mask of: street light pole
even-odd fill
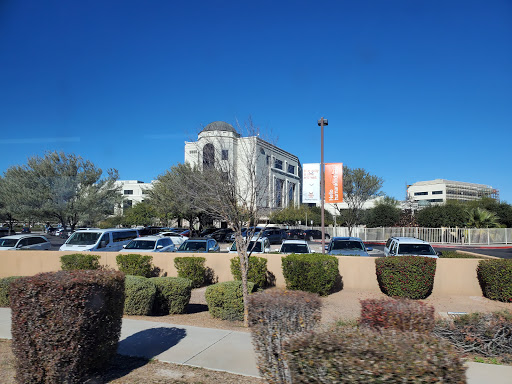
[[[325,192],[324,159],[324,126],[328,126],[328,120],[322,117],[318,122],[318,124],[321,128],[321,155],[320,180],[321,186],[320,192],[321,204],[321,220],[322,242],[322,253],[325,254],[325,227],[324,204]]]

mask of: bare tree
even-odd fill
[[[336,204],[333,206],[344,219],[349,230],[349,234],[351,237],[353,227],[360,219],[361,211],[365,202],[373,198],[384,195],[380,190],[383,183],[383,179],[374,175],[372,175],[362,168],[351,169],[344,165],[343,170],[343,190],[344,202],[346,202],[348,206],[347,210],[343,209]]]
[[[269,213],[270,198],[269,193],[269,169],[266,152],[273,145],[259,138],[259,129],[250,120],[242,125],[236,123],[236,129],[213,131],[202,130],[197,142],[186,143],[186,151],[194,154],[186,164],[180,164],[172,168],[173,177],[159,178],[160,182],[164,183],[173,196],[177,196],[198,211],[206,213],[216,220],[227,222],[234,232],[236,245],[240,263],[243,289],[244,309],[244,324],[248,326],[248,294],[247,277],[249,262],[248,247],[255,230],[250,228],[243,237],[243,229],[256,225],[263,216]]]

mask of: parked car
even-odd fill
[[[178,247],[185,241],[189,238],[187,238],[178,233],[173,232],[169,232],[165,231],[167,232],[161,232],[157,234],[158,236],[167,237],[171,239],[174,244]]]
[[[281,245],[279,252],[288,254],[293,253],[301,254],[308,253],[312,253],[310,248],[306,240],[284,240]]]
[[[233,234],[233,230],[229,228],[224,228],[226,229],[219,229],[216,231],[205,237],[213,238],[218,242],[227,242],[227,238],[232,234]]]
[[[190,239],[191,238],[199,237],[196,231],[192,229],[187,229],[183,231],[179,234]]]
[[[260,227],[251,227],[247,228],[242,228],[241,235],[246,238],[247,234],[251,235],[251,238],[258,235],[260,231],[264,230],[266,228]],[[235,236],[233,232],[227,239],[229,242],[233,242],[235,240]]]
[[[0,230],[0,237],[2,237],[10,235],[14,235],[16,234],[15,231],[11,231],[8,227],[1,227]]]
[[[306,239],[306,235],[304,230],[300,229],[286,229],[285,232],[288,239]]]
[[[368,252],[374,249],[370,247],[366,247],[361,239],[357,237],[333,237],[326,248],[327,248],[327,253],[331,255],[344,255],[365,256],[369,256]]]
[[[220,250],[219,246],[215,240],[211,238],[206,239],[191,239],[187,240],[178,248],[177,252],[217,252]]]
[[[161,227],[151,226],[147,226],[149,227],[145,227],[137,228],[140,236],[142,237],[155,235],[164,230],[166,230],[165,229]]]
[[[147,236],[143,237],[135,238],[126,245],[119,251],[124,253],[131,252],[174,252],[177,247],[169,237],[155,236]]]
[[[322,234],[321,230],[316,230],[312,229],[310,230],[306,230],[305,232],[305,236],[307,240],[321,239],[322,238]],[[326,233],[325,234],[325,239],[330,239],[330,235]]]
[[[139,237],[138,229],[122,229],[112,228],[110,229],[91,229],[75,231],[60,248],[60,251],[119,251],[133,239]]]
[[[426,257],[437,258],[443,254],[440,252],[436,252],[428,242],[416,238],[408,237],[392,237],[388,239],[384,248],[384,256],[422,256]]]
[[[214,227],[208,227],[210,228],[203,229],[199,234],[200,237],[205,237],[209,235],[218,230],[218,228]]]
[[[22,234],[29,234],[31,233],[31,229],[28,227],[23,227],[21,231]]]
[[[263,237],[264,237],[268,238],[271,244],[281,244],[287,237],[287,236],[284,230],[280,229],[265,229],[261,235]]]
[[[0,238],[0,250],[50,250],[51,246],[50,242],[48,241],[46,237],[39,235],[23,234],[18,235],[11,235]]]
[[[271,251],[269,238],[264,237],[260,237],[255,236],[251,240],[248,245],[247,252],[251,254],[257,254],[268,253]],[[228,253],[237,253],[237,249],[236,242],[233,242],[232,246],[227,248]]]

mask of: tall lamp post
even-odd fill
[[[325,234],[324,205],[325,191],[324,168],[324,126],[328,126],[328,120],[322,117],[318,122],[318,124],[321,128],[321,154],[320,181],[321,215],[321,220],[322,242],[322,253],[325,254]]]

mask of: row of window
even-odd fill
[[[416,192],[415,191],[414,196],[421,196],[428,195],[428,192]],[[432,191],[432,195],[442,194],[444,192],[442,191]]]
[[[279,159],[275,159],[274,164],[274,168],[278,169],[283,170],[283,161]],[[288,164],[287,168],[287,172],[295,175],[295,166],[290,164]],[[267,155],[267,165],[269,160]]]

